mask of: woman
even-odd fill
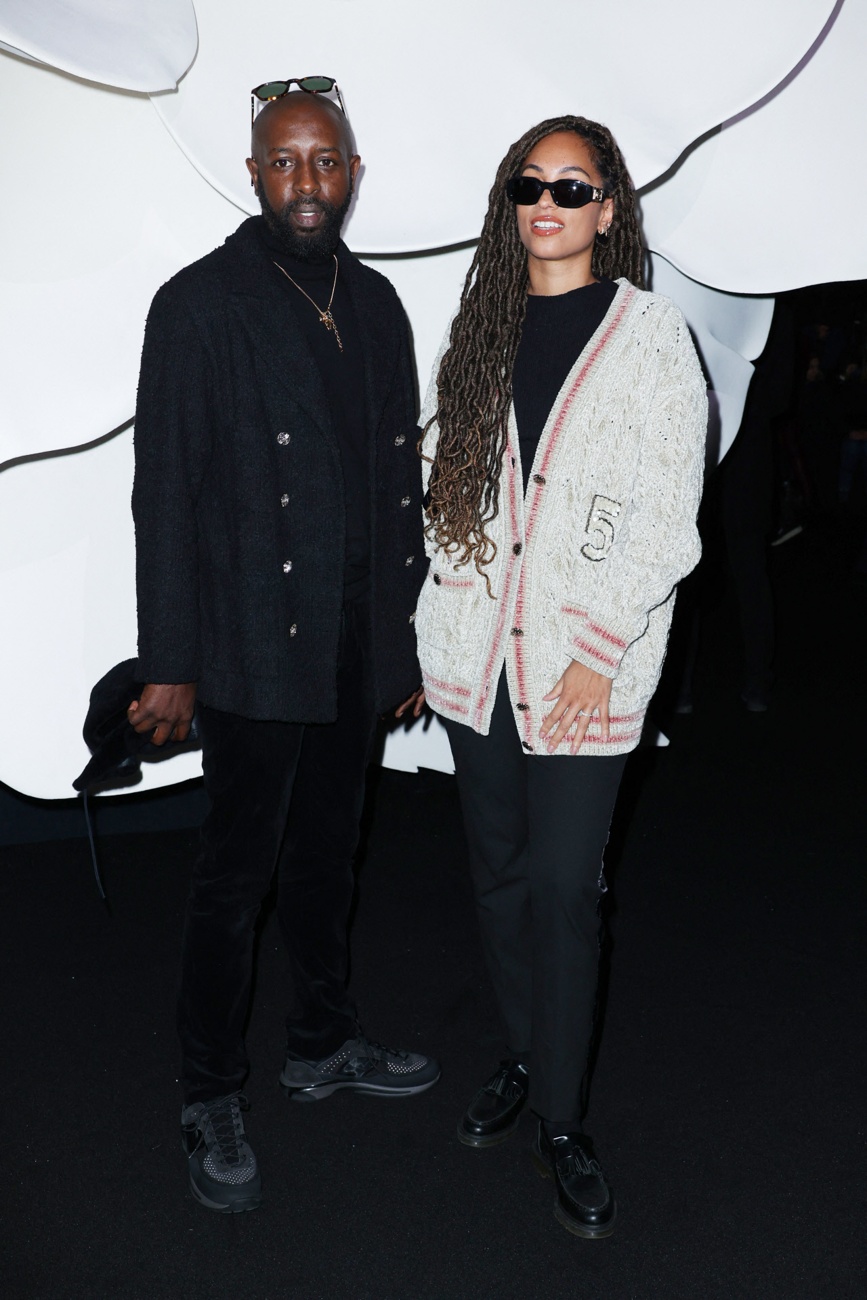
[[[498,169],[479,246],[431,384],[422,417],[429,571],[419,600],[416,623],[427,700],[446,722],[457,772],[485,953],[505,1030],[506,1051],[499,1068],[473,1098],[457,1129],[463,1143],[482,1149],[511,1135],[526,1101],[539,1118],[534,1161],[556,1183],[555,1215],[580,1237],[602,1237],[613,1231],[615,1203],[581,1125],[581,1101],[596,995],[603,852],[626,756],[639,742],[645,712],[661,671],[676,584],[700,556],[695,520],[702,479],[706,417],[706,387],[682,314],[669,300],[640,290],[642,253],[629,178],[618,147],[606,127],[571,115],[542,122],[514,144]]]

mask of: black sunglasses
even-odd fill
[[[333,78],[320,76],[310,76],[299,78],[292,78],[264,83],[251,91],[251,125],[257,111],[257,102],[260,109],[264,104],[287,95],[294,84],[301,90],[314,95],[334,91],[339,106],[345,115],[345,108],[336,82]]]
[[[601,202],[608,197],[605,191],[580,180],[565,178],[550,182],[545,182],[535,177],[527,176],[517,176],[506,182],[506,194],[515,204],[524,206],[537,204],[547,188],[556,206],[566,208],[580,208],[591,202]]]

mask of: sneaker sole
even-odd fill
[[[613,1234],[616,1215],[616,1202],[613,1206],[613,1213],[611,1221],[602,1227],[597,1228],[580,1224],[571,1218],[563,1209],[557,1196],[554,1203],[553,1213],[556,1220],[571,1233],[583,1239],[591,1240],[607,1238]],[[533,1161],[538,1173],[545,1179],[554,1179],[553,1171],[541,1155],[534,1149],[532,1153]]]
[[[256,1193],[252,1195],[236,1199],[229,1202],[216,1202],[207,1197],[190,1176],[190,1188],[194,1197],[199,1204],[214,1212],[227,1214],[251,1211],[259,1208],[261,1201],[261,1193]]]
[[[340,1090],[348,1089],[360,1094],[388,1097],[406,1097],[422,1093],[438,1083],[440,1075],[422,1084],[400,1087],[373,1084],[362,1081],[342,1081],[313,1085],[301,1085],[293,1083],[287,1083],[281,1073],[280,1085],[286,1092],[290,1100],[298,1102],[313,1102],[323,1100]]]

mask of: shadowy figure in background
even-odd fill
[[[698,651],[702,609],[713,581],[709,559],[715,551],[711,534],[721,528],[726,564],[736,598],[743,647],[741,701],[750,712],[766,712],[773,682],[774,632],[773,598],[768,570],[768,547],[774,520],[775,484],[774,446],[776,430],[791,401],[794,376],[794,326],[789,308],[778,300],[766,346],[756,363],[739,431],[728,454],[709,481],[699,521],[705,556],[695,573],[681,586],[681,603],[672,659],[682,665],[676,705],[677,713],[693,712],[693,678]]]
[[[738,436],[720,467],[722,518],[728,566],[737,602],[743,650],[742,701],[750,712],[766,711],[773,682],[774,632],[773,598],[768,569],[768,539],[773,525],[774,479],[774,432],[778,421],[790,405],[794,378],[794,341],[792,316],[786,306],[778,302],[765,348],[756,362]]]
[[[857,480],[860,473],[861,487],[867,499],[867,366],[853,362],[848,365],[841,388],[840,401],[842,430],[844,435],[840,451],[838,486],[839,503],[845,507],[855,505],[858,498],[853,494],[853,488],[857,491]]]
[[[853,570],[859,576],[867,576],[867,532],[864,528],[864,521],[867,514],[867,365],[862,358],[860,362],[850,362],[842,383],[840,397],[841,424],[843,436],[840,448],[838,479],[838,501],[844,515],[843,523],[847,530],[854,530],[856,551]]]

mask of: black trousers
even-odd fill
[[[212,803],[204,824],[186,912],[178,1013],[184,1104],[210,1100],[240,1088],[249,1069],[244,1037],[252,980],[254,928],[262,901],[278,872],[277,912],[291,971],[291,1001],[286,1023],[289,1049],[312,1060],[327,1056],[353,1035],[357,1015],[347,991],[347,925],[354,884],[353,866],[364,796],[365,773],[376,723],[369,671],[368,607],[364,599],[345,607],[337,678],[338,720],[330,725],[310,725],[257,721],[199,706],[205,785]]]
[[[505,1032],[507,1055],[523,1057],[530,1064],[530,1107],[543,1118],[554,1121],[579,1120],[581,1089],[593,1027],[599,960],[599,902],[604,889],[602,859],[626,756],[534,756],[523,751],[502,673],[488,737],[483,737],[464,724],[446,722],[457,774],[483,946]]]

